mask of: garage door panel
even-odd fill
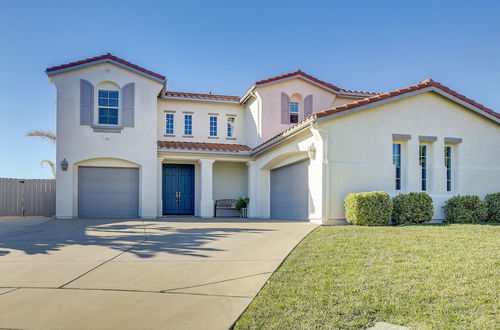
[[[271,193],[270,204],[272,218],[287,219],[306,220],[308,216],[308,161],[291,164],[271,171]]]
[[[137,168],[121,168],[79,167],[79,183],[78,185],[79,195],[78,199],[79,217],[106,217],[123,218],[138,217],[138,191],[139,173]]]

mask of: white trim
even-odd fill
[[[51,71],[45,71],[50,78],[50,76],[73,70],[79,69],[93,65],[104,63],[111,63],[116,65],[122,68],[129,70],[163,84],[165,83],[166,79],[164,80],[129,66],[108,58],[103,59],[69,67]]]
[[[160,97],[160,100],[164,100],[187,101],[211,102],[212,103],[225,103],[236,104],[240,104],[239,100],[227,100],[207,99],[202,99],[194,97],[174,96],[164,96]]]
[[[250,151],[216,151],[192,149],[184,149],[162,148],[158,148],[156,153],[161,153],[184,154],[190,154],[211,155],[218,154],[222,156],[223,155],[227,155],[239,157],[249,157],[251,156]]]
[[[256,85],[256,88],[269,86],[270,85],[277,83],[295,79],[301,79],[314,85],[321,88],[331,92],[337,95],[340,93],[340,92],[333,89],[325,86],[308,78],[301,75],[301,74],[298,73],[289,77],[288,77],[275,80],[265,83]]]
[[[293,128],[289,131],[275,138],[271,141],[265,143],[252,150],[251,155],[254,156],[259,154],[284,140],[292,137],[296,135],[305,129],[307,129],[312,122],[315,122],[315,119],[312,117],[299,125]]]
[[[318,118],[318,122],[322,122],[330,120],[367,109],[406,98],[425,93],[431,91],[435,92],[450,100],[463,106],[475,112],[500,124],[500,119],[468,103],[463,101],[452,95],[438,88],[433,86],[410,92],[371,103],[348,110]]]

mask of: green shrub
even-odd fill
[[[486,203],[482,201],[478,196],[472,195],[459,195],[451,198],[447,200],[444,207],[446,216],[446,221],[450,223],[476,223],[484,221],[486,218],[487,211],[486,208]]]
[[[353,224],[374,226],[379,225],[385,225],[389,224],[392,212],[393,204],[391,198],[388,193],[381,191],[373,191],[375,192],[352,193],[348,194],[345,199],[345,212],[347,221]]]
[[[237,211],[241,213],[242,209],[247,207],[247,206],[249,203],[249,198],[246,198],[240,197],[238,201],[235,203],[235,207],[237,210]]]
[[[395,223],[400,224],[422,223],[431,220],[434,214],[432,198],[425,192],[413,192],[406,194],[400,194],[393,198],[393,214],[392,218]]]
[[[494,222],[500,222],[500,192],[495,193],[489,194],[485,196],[485,201],[487,209],[487,221]]]

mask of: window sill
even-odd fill
[[[123,126],[113,125],[93,125],[91,126],[94,132],[115,133],[121,133],[124,127]]]
[[[224,139],[229,140],[237,140],[237,138],[231,137],[227,137]]]
[[[184,135],[181,137],[186,138],[194,138],[194,136],[192,135]]]
[[[208,139],[219,139],[219,137],[213,136],[209,136]]]
[[[175,134],[164,134],[164,137],[175,137]]]

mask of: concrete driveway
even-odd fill
[[[210,221],[192,218],[147,221],[133,220],[52,220],[5,233],[0,232],[0,328],[19,329],[228,329],[265,283],[269,277],[295,245],[316,226],[309,223],[274,221]]]

